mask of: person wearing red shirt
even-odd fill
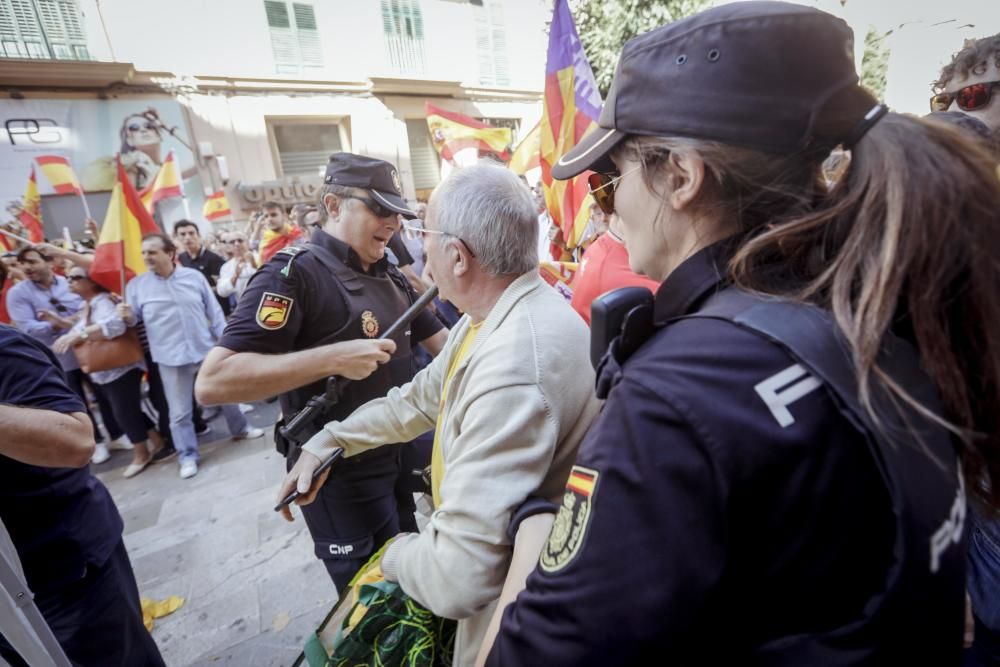
[[[571,285],[572,293],[571,305],[590,326],[591,318],[591,303],[599,296],[614,289],[630,286],[638,286],[647,287],[654,294],[659,286],[658,282],[635,273],[630,269],[628,253],[623,243],[620,230],[620,221],[617,215],[612,215],[608,230],[589,246],[585,253],[580,267]]]

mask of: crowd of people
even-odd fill
[[[295,499],[335,589],[345,595],[359,570],[392,584],[435,616],[457,620],[454,665],[722,664],[805,665],[1000,665],[1000,292],[1000,141],[1000,34],[965,45],[939,75],[925,119],[893,113],[858,83],[847,24],[814,8],[757,0],[717,7],[638,36],[626,44],[598,127],[550,168],[553,178],[570,179],[586,172],[594,203],[584,241],[571,250],[525,180],[493,162],[457,169],[423,202],[406,202],[393,164],[351,152],[331,155],[317,201],[290,209],[269,201],[245,223],[212,231],[186,219],[141,241],[146,271],[115,296],[88,277],[92,252],[30,244],[3,258],[3,315],[16,328],[0,327],[0,425],[7,436],[0,458],[6,498],[51,497],[30,519],[7,501],[0,512],[44,616],[76,665],[162,665],[141,620],[120,519],[107,491],[85,470],[116,446],[133,450],[126,477],[177,454],[182,479],[198,474],[198,437],[217,408],[234,440],[261,437],[243,415],[248,403],[277,399],[283,412],[273,435],[288,472],[275,497]],[[578,261],[570,301],[539,276],[539,261]],[[614,308],[622,320],[598,365],[591,362],[592,333],[605,330]],[[96,343],[125,340],[113,365],[98,363]],[[438,291],[429,308],[392,327],[430,289]],[[600,298],[619,287],[634,287],[626,302]],[[21,665],[7,633],[0,656]],[[101,614],[72,615],[101,596]],[[95,637],[109,640],[95,658]]]

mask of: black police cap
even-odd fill
[[[611,172],[610,151],[629,135],[702,138],[779,153],[791,153],[817,144],[819,135],[841,132],[844,136],[823,136],[824,142],[831,147],[850,134],[839,127],[851,129],[876,105],[876,99],[859,85],[853,57],[853,33],[844,21],[820,10],[782,2],[756,0],[720,6],[650,31],[626,43],[596,129],[553,165],[552,176],[566,180],[588,169]],[[836,96],[838,113],[837,128],[818,127],[817,121],[824,106]]]
[[[325,173],[324,182],[341,186],[361,188],[369,191],[375,200],[387,208],[409,218],[417,218],[416,213],[409,209],[402,195],[402,189],[398,172],[393,165],[383,160],[344,152],[331,154]]]

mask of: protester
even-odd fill
[[[13,269],[5,262],[0,262],[0,323],[7,324],[11,324],[11,319],[6,304],[8,291],[15,285],[17,281],[14,274],[15,269]]]
[[[589,325],[591,321],[591,304],[598,297],[614,289],[630,286],[646,287],[654,293],[659,285],[656,281],[634,273],[630,267],[629,256],[622,238],[621,222],[616,214],[609,215],[610,224],[605,232],[587,248],[571,285],[572,292],[571,305]]]
[[[1000,133],[1000,95],[994,95],[1000,84],[1000,33],[973,41],[953,56],[952,61],[943,68],[934,86],[939,92],[931,98],[931,111],[960,111],[983,122],[995,136]]]
[[[593,372],[588,362],[588,332],[564,299],[546,285],[539,275],[534,231],[537,220],[529,190],[507,169],[485,163],[453,172],[432,194],[423,232],[427,237],[428,264],[441,293],[467,313],[451,334],[445,350],[410,383],[360,407],[344,420],[331,422],[311,439],[279,490],[279,496],[311,488],[313,471],[339,446],[349,458],[389,443],[407,441],[430,429],[436,429],[430,476],[435,511],[420,534],[402,534],[391,543],[380,561],[386,580],[398,581],[404,592],[441,617],[459,619],[454,664],[471,665],[479,649],[505,577],[512,547],[506,533],[512,514],[529,496],[557,497],[566,482],[578,445],[600,407],[592,392]]]
[[[145,366],[141,361],[127,365],[105,370],[92,372],[89,376],[93,383],[101,386],[108,398],[116,421],[123,427],[132,445],[133,457],[123,474],[127,478],[137,475],[150,463],[152,451],[162,446],[158,434],[150,428],[141,406],[141,387]],[[116,311],[116,302],[106,289],[91,280],[83,267],[73,267],[67,277],[71,291],[81,297],[86,303],[79,318],[71,330],[56,340],[53,347],[55,352],[63,353],[89,340],[111,340],[123,336],[128,328]],[[157,442],[157,447],[149,444],[151,438]]]
[[[303,236],[302,228],[289,224],[283,207],[279,203],[269,201],[263,205],[264,217],[263,231],[260,243],[260,263],[265,264],[280,250],[293,244]]]
[[[278,394],[285,426],[318,394],[325,393],[330,375],[352,381],[341,388],[338,401],[307,420],[299,437],[290,440],[276,428],[275,443],[289,470],[300,456],[301,445],[330,419],[347,417],[355,408],[411,380],[416,372],[412,356],[418,343],[435,355],[442,349],[447,335],[432,314],[423,312],[390,339],[380,338],[417,298],[409,283],[388,261],[386,247],[399,228],[399,215],[411,215],[398,188],[398,173],[393,165],[375,158],[340,152],[330,156],[319,201],[326,220],[304,248],[286,248],[256,272],[217,347],[209,354],[197,384],[198,399],[211,403],[257,400]],[[370,453],[334,470],[322,486],[318,501],[303,511],[316,551],[339,592],[343,590],[370,556],[401,530],[415,531],[413,483],[429,462],[429,458],[405,465],[398,444]]]
[[[208,283],[198,271],[174,265],[176,249],[169,237],[161,234],[149,234],[142,241],[143,260],[148,271],[128,282],[126,303],[118,304],[118,312],[129,326],[141,320],[144,324],[153,361],[158,365],[169,408],[172,442],[179,454],[180,476],[185,479],[197,475],[199,458],[197,437],[192,419],[192,400],[195,378],[202,362],[214,343],[222,333],[225,323],[222,311]],[[221,408],[233,440],[253,439],[263,436],[262,429],[250,427],[237,405],[226,405]]]
[[[52,258],[35,246],[25,246],[19,250],[17,257],[19,265],[27,278],[11,288],[7,296],[7,308],[14,325],[51,349],[56,338],[70,329],[83,305],[83,300],[70,290],[67,280],[54,272],[50,262]],[[123,432],[114,417],[113,412],[101,388],[94,386],[94,394],[97,399],[103,423],[111,442],[107,444],[95,424],[95,435],[97,442],[94,464],[104,463],[110,456],[107,446],[126,449],[130,447],[122,440]],[[95,423],[88,402],[84,385],[86,378],[72,352],[66,351],[56,355],[71,387],[81,398],[92,423]]]
[[[216,287],[220,277],[221,269],[225,262],[223,258],[206,247],[202,242],[198,225],[188,220],[180,220],[173,225],[173,233],[183,250],[177,254],[178,261],[182,266],[196,270],[204,276],[212,288]],[[217,295],[217,299],[223,311],[224,315],[228,316],[231,310],[228,298]]]
[[[997,416],[1000,412],[999,265],[1000,188],[990,157],[956,130],[889,112],[857,83],[851,31],[841,20],[811,7],[753,0],[716,7],[634,38],[625,47],[597,128],[552,167],[561,180],[592,169],[591,188],[605,212],[618,211],[632,267],[663,283],[645,317],[633,317],[604,360],[596,386],[608,402],[584,442],[551,534],[526,588],[506,611],[489,665],[632,665],[653,654],[659,662],[687,664],[958,664],[961,650],[966,489],[996,508],[1000,502]],[[838,143],[851,149],[851,165],[831,192],[822,185],[822,162]],[[709,102],[706,92],[725,95],[725,104]]]
[[[224,237],[223,243],[230,249],[232,256],[221,268],[219,279],[215,289],[218,296],[227,299],[234,297],[238,299],[245,289],[250,279],[257,267],[256,261],[246,239],[244,232],[235,231],[227,233]]]
[[[107,489],[85,467],[94,450],[93,426],[77,393],[68,387],[54,355],[34,338],[4,325],[0,328],[0,433],[0,518],[16,547],[33,599],[71,663],[85,667],[104,667],[110,665],[139,665],[154,667],[165,665],[153,640],[144,626],[135,577],[122,538],[123,522]],[[14,667],[27,665],[4,638],[0,636],[0,657]]]

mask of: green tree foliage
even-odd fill
[[[675,21],[707,8],[711,0],[570,0],[569,4],[588,59],[593,69],[602,97],[606,96],[623,46],[631,38],[661,25]]]
[[[869,27],[865,37],[861,71],[861,83],[866,87],[880,100],[884,99],[886,87],[886,78],[890,52],[888,45],[887,34],[883,34],[873,27]]]

